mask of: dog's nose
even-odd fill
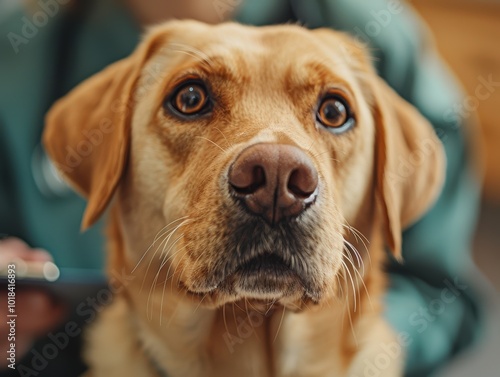
[[[264,218],[269,223],[273,225],[283,219],[297,216],[313,203],[317,195],[318,179],[318,174],[311,159],[298,147],[280,144],[266,144],[262,143],[248,147],[240,153],[230,167],[228,179],[231,188],[236,197],[240,198],[249,211]]]

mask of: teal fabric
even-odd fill
[[[404,265],[393,261],[388,268],[391,278],[391,285],[387,297],[386,315],[395,328],[412,340],[408,347],[407,376],[428,376],[450,358],[472,342],[477,335],[480,316],[475,292],[467,277],[473,267],[469,254],[471,239],[477,213],[478,186],[471,170],[463,129],[466,120],[446,115],[462,98],[461,92],[438,58],[429,42],[426,31],[408,8],[391,16],[389,21],[381,17],[396,2],[387,0],[274,0],[252,0],[244,3],[237,16],[240,22],[258,25],[295,20],[311,27],[332,27],[344,30],[369,43],[380,75],[406,99],[414,104],[431,121],[444,144],[448,161],[446,185],[438,202],[426,216],[404,233],[403,246]],[[79,228],[84,202],[74,194],[46,197],[38,190],[32,175],[31,156],[39,140],[43,124],[43,115],[54,99],[51,94],[56,82],[61,88],[61,95],[84,79],[112,62],[129,54],[138,41],[139,31],[127,14],[108,1],[91,2],[90,11],[66,46],[69,50],[63,78],[61,72],[54,72],[65,14],[61,12],[45,26],[16,54],[6,37],[0,41],[0,232],[19,236],[35,246],[43,247],[52,252],[57,263],[66,267],[102,267],[102,248],[101,224],[81,235]],[[462,288],[455,291],[454,300],[439,308],[439,314],[422,320],[422,311],[443,302],[442,295],[456,279]],[[12,31],[21,34],[21,14],[15,14],[0,26],[0,37]]]
[[[44,114],[50,104],[47,97],[54,80],[54,41],[58,30],[56,22],[50,22],[43,28],[25,45],[20,46],[20,51],[16,55],[6,36],[11,31],[21,34],[21,14],[15,14],[8,24],[2,25],[0,53],[0,165],[1,176],[0,189],[0,231],[23,239],[32,245],[46,248],[54,254],[56,262],[63,266],[91,267],[102,260],[100,249],[102,241],[98,235],[100,230],[96,229],[84,235],[79,234],[79,222],[78,217],[84,207],[84,202],[75,195],[63,198],[44,198],[35,184],[31,168],[31,160],[34,149],[39,144]]]
[[[0,232],[22,238],[31,245],[47,249],[52,253],[57,264],[63,267],[92,268],[101,268],[104,260],[102,229],[101,224],[82,234],[79,228],[85,202],[75,194],[46,197],[37,189],[32,172],[32,158],[34,150],[39,146],[45,113],[53,101],[53,87],[60,86],[62,95],[84,79],[111,63],[128,55],[139,41],[139,30],[127,15],[108,2],[98,2],[75,32],[74,40],[67,41],[66,51],[61,52],[59,44],[67,30],[62,28],[65,14],[63,10],[38,31],[26,44],[21,44],[17,54],[7,37],[10,32],[22,36],[23,14],[16,13],[0,26],[0,125]],[[66,71],[62,79],[56,71],[56,56],[62,53],[67,54]]]

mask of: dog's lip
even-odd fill
[[[264,273],[262,274],[271,273],[288,273],[292,272],[291,268],[288,266],[282,258],[275,254],[262,254],[250,259],[236,268],[235,272],[243,275],[257,273]]]
[[[248,284],[251,280],[255,286],[260,286],[265,289],[265,281],[273,280],[286,288],[286,283],[294,283],[303,286],[302,280],[297,272],[292,268],[278,255],[269,253],[264,253],[241,262],[216,283],[209,286],[199,287],[188,289],[191,292],[197,294],[209,293],[220,289],[233,291],[238,286]]]
[[[235,271],[226,278],[225,281],[231,282],[234,290],[238,294],[248,298],[265,299],[275,299],[289,295],[303,289],[304,285],[298,273],[291,268],[282,258],[275,254],[269,254],[265,253],[255,257],[238,266]]]

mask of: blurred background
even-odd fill
[[[491,95],[485,99],[478,99],[476,91],[482,80],[490,78],[500,84],[500,1],[492,0],[416,0],[411,3],[423,18],[432,32],[441,55],[458,78],[469,96],[473,98],[470,103],[470,108],[476,108],[481,123],[480,146],[484,167],[484,184],[481,211],[474,242],[474,260],[493,286],[492,290],[487,293],[489,306],[489,326],[486,332],[485,341],[455,362],[443,376],[468,377],[474,375],[484,377],[500,375],[498,358],[500,347],[500,312],[499,308],[500,294],[500,118],[500,86],[491,91]]]

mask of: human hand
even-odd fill
[[[2,303],[0,307],[0,353],[6,356],[11,343],[15,343],[17,362],[29,351],[35,340],[57,326],[64,317],[65,313],[65,306],[42,289],[21,287],[16,287],[15,292],[16,331],[14,342],[9,341],[7,335],[10,329],[7,320],[8,309],[7,300],[7,286],[0,286],[0,299]],[[53,261],[50,255],[46,250],[31,247],[21,240],[16,238],[8,238],[0,241],[0,265],[2,269],[16,260],[22,260],[28,262],[42,262]],[[3,355],[0,359],[0,370],[6,368],[9,363]]]

